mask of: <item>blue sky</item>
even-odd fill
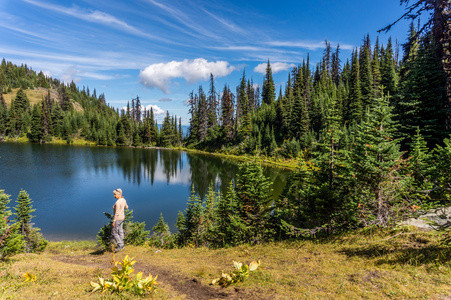
[[[270,60],[277,89],[286,82],[289,70],[310,55],[311,69],[317,64],[323,53],[325,40],[329,41],[334,49],[339,42],[341,50],[340,58],[344,63],[353,49],[360,46],[365,35],[369,33],[372,44],[378,35],[382,44],[386,44],[389,36],[401,43],[406,41],[408,22],[403,20],[387,34],[376,32],[403,14],[404,8],[395,0],[291,1],[254,1],[128,0],[0,0],[0,56],[17,64],[25,63],[35,70],[67,82],[75,81],[79,87],[85,86],[96,90],[97,94],[104,93],[108,104],[115,107],[124,107],[128,101],[139,95],[143,106],[152,105],[160,121],[168,110],[171,115],[182,116],[182,124],[188,124],[189,116],[186,101],[190,92],[202,85],[206,91],[209,85],[209,74],[213,72],[218,93],[227,82],[233,92],[238,84],[244,69],[248,78],[252,78],[255,84],[262,85],[266,61]]]

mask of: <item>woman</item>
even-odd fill
[[[119,188],[113,191],[114,196],[117,200],[113,206],[114,212],[114,216],[112,226],[113,226],[112,231],[112,235],[116,241],[117,247],[115,252],[121,251],[120,250],[124,249],[124,236],[123,225],[125,217],[125,213],[124,210],[129,208],[126,201],[122,196],[122,190]]]

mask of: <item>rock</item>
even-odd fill
[[[443,207],[435,209],[423,213],[419,217],[415,218],[411,218],[401,222],[401,225],[411,225],[420,228],[431,230],[436,230],[440,227],[441,228],[451,226],[451,207]]]

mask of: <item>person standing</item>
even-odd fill
[[[116,242],[117,246],[115,253],[123,249],[124,249],[124,236],[123,225],[125,218],[125,209],[129,209],[126,201],[122,195],[122,190],[119,188],[113,191],[114,196],[117,200],[113,206],[114,214],[112,226],[113,226],[112,231],[112,235]]]

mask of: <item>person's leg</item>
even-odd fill
[[[124,248],[124,235],[123,226],[124,220],[118,220],[120,221],[116,221],[115,227],[117,227],[117,233],[118,237],[117,242],[118,249],[120,249]]]

